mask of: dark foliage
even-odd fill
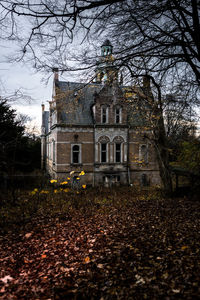
[[[0,172],[10,173],[13,168],[15,164],[16,158],[16,153],[17,149],[19,146],[24,132],[24,128],[19,122],[15,120],[16,116],[16,112],[7,104],[6,100],[1,100],[0,103],[0,158]]]
[[[40,168],[40,139],[33,136],[25,136],[25,127],[21,125],[20,121],[16,120],[16,111],[10,107],[6,100],[1,100],[0,103],[0,174],[1,178],[5,177],[10,178],[20,172],[30,172],[37,168]]]

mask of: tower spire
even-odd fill
[[[101,56],[99,60],[98,62],[97,60],[96,76],[96,80],[98,83],[102,83],[109,82],[118,81],[118,70],[114,65],[114,60],[112,55],[113,51],[113,47],[110,41],[107,38],[101,46]]]

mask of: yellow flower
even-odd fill
[[[54,179],[53,179],[49,181],[51,182],[49,183],[56,183],[58,181]]]
[[[81,176],[85,175],[85,172],[83,171],[82,170],[80,174],[79,172],[79,176]]]
[[[82,188],[85,189],[86,187],[86,185],[82,185]]]
[[[74,171],[72,171],[71,170],[70,175],[74,174]]]
[[[35,195],[37,193],[35,191],[31,191],[30,193],[31,195]]]
[[[70,177],[68,177],[67,180],[70,180]]]
[[[62,190],[67,193],[68,191],[69,193],[69,189],[67,188]]]
[[[78,190],[76,193],[79,194]]]
[[[38,189],[36,188],[35,187],[34,192],[38,192]]]
[[[58,193],[58,190],[56,189],[55,188],[54,193]]]
[[[43,190],[39,193],[44,194],[48,194],[50,192],[46,190]]]
[[[61,181],[60,185],[64,185],[69,183],[66,181],[62,182]]]
[[[78,177],[75,179],[80,180],[80,178]]]

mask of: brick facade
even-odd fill
[[[55,75],[53,99],[50,103],[50,108],[48,113],[43,108],[42,137],[42,163],[45,168],[52,178],[66,179],[71,171],[75,171],[74,175],[84,170],[85,174],[81,179],[82,184],[89,184],[94,186],[101,185],[108,186],[112,184],[160,185],[160,178],[157,160],[155,150],[151,142],[145,138],[145,135],[150,135],[152,131],[144,130],[144,126],[136,126],[129,121],[135,119],[135,115],[130,111],[126,99],[127,87],[121,86],[117,79],[118,75],[115,67],[108,63],[107,70],[104,63],[104,68],[99,66],[97,70],[96,82],[86,85],[77,83],[63,82],[59,81],[57,72]],[[105,46],[107,55],[112,55],[112,47],[108,45],[102,45],[102,53],[105,53]],[[100,81],[104,75],[106,78],[105,82]],[[100,57],[102,62],[104,57]]]

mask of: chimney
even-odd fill
[[[59,77],[58,76],[58,68],[54,68],[56,67],[52,68],[52,70],[54,74],[54,81],[58,81]]]

